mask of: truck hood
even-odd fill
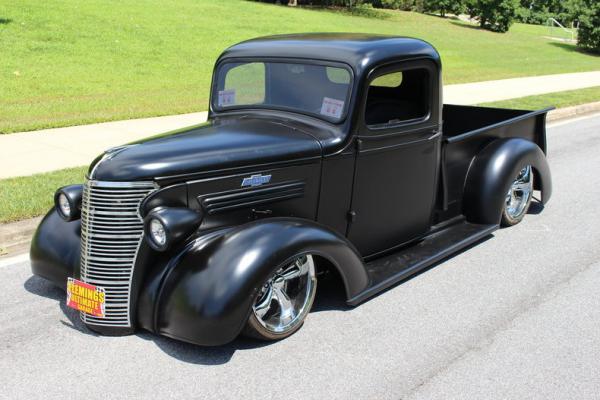
[[[90,167],[88,175],[91,179],[107,181],[133,181],[202,173],[219,170],[316,157],[321,157],[322,151],[319,142],[311,136],[295,127],[272,120],[245,117],[241,118],[210,121],[204,124],[160,135],[124,146],[111,149],[94,160]]]

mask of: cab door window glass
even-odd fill
[[[416,68],[407,70],[391,72],[377,77],[371,81],[368,89],[365,112],[365,124],[370,127],[384,127],[388,125],[394,125],[405,122],[416,121],[424,119],[429,115],[430,101],[429,95],[430,91],[430,78],[429,71],[425,68]]]

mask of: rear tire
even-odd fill
[[[317,279],[314,261],[312,255],[302,255],[278,269],[263,285],[254,302],[244,333],[247,336],[262,340],[271,341],[287,338],[300,329],[313,304],[316,292]]]
[[[513,226],[521,222],[528,210],[532,200],[534,187],[533,184],[534,175],[531,165],[527,165],[522,168],[516,178],[512,183],[510,188],[506,196],[502,214],[501,225],[505,227]]]

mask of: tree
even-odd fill
[[[424,11],[438,13],[443,17],[445,17],[447,13],[451,13],[457,15],[464,11],[464,2],[461,0],[424,0],[423,5]]]
[[[519,0],[474,0],[469,8],[471,15],[479,18],[480,26],[485,29],[498,32],[506,32],[512,24],[517,14],[517,10],[519,6]]]
[[[568,1],[562,0],[520,0],[520,4],[517,15],[517,19],[522,22],[534,24],[545,24],[550,17],[554,18],[566,25],[569,21],[564,18],[567,13],[567,5]]]
[[[579,17],[578,46],[584,50],[600,54],[600,3],[596,0],[582,0]]]

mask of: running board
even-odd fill
[[[473,224],[463,221],[437,231],[426,237],[417,244],[403,249],[395,253],[370,262],[366,264],[366,269],[369,276],[370,284],[365,290],[346,302],[350,305],[356,305],[410,276],[415,274],[466,247],[479,241],[498,229],[498,225],[487,225]]]

